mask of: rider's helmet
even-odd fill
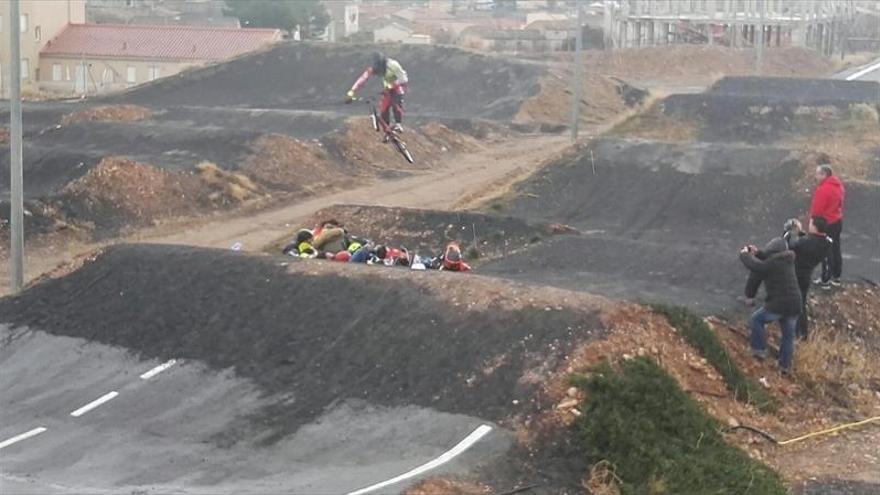
[[[300,229],[296,235],[296,243],[299,244],[303,242],[309,242],[313,237],[313,232],[308,229]]]
[[[381,52],[375,52],[372,57],[372,66],[374,74],[381,76],[384,76],[387,68],[387,57]]]
[[[462,258],[459,245],[455,243],[448,244],[446,249],[444,258],[451,262],[460,262]]]
[[[376,257],[380,259],[384,259],[387,255],[387,251],[388,251],[386,247],[382,245],[377,245],[375,249],[375,253]]]

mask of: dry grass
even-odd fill
[[[701,126],[699,121],[695,119],[684,119],[667,115],[663,110],[662,102],[653,102],[647,111],[638,114],[626,120],[609,131],[609,135],[623,137],[649,139],[667,141],[683,141],[692,142],[697,140]]]
[[[542,79],[540,93],[524,101],[513,120],[518,123],[534,123],[556,125],[569,125],[571,98],[571,73],[564,69],[558,69],[552,71]],[[583,79],[581,100],[579,114],[581,123],[588,125],[608,123],[629,110],[619,92],[620,84],[605,76],[590,73]]]
[[[152,116],[152,111],[144,107],[133,105],[116,105],[112,106],[102,106],[78,110],[65,115],[61,118],[61,125],[68,125],[83,122],[130,122],[148,119]]]
[[[224,171],[215,164],[204,160],[196,166],[199,177],[205,185],[212,189],[209,198],[212,202],[229,203],[240,203],[260,196],[261,189],[249,178],[243,174]]]
[[[805,156],[805,175],[811,177],[816,167],[810,157],[821,157],[829,159],[838,174],[850,179],[864,180],[870,177],[872,169],[876,167],[877,153],[880,148],[880,126],[878,119],[877,108],[866,104],[857,104],[842,112],[829,109],[816,108],[796,116],[798,132],[782,136],[781,143],[798,150]]]
[[[590,468],[589,475],[582,481],[582,485],[588,495],[620,495],[621,491],[619,486],[621,482],[620,478],[616,474],[616,469],[610,462],[603,460],[595,464]]]
[[[455,481],[444,479],[428,479],[408,489],[404,494],[407,495],[488,495],[490,492],[489,488],[485,486],[467,482]]]
[[[802,383],[812,390],[823,395],[841,399],[849,397],[853,391],[870,387],[874,381],[880,379],[880,373],[863,346],[843,334],[823,329],[822,331],[814,331],[809,340],[797,347],[797,376]]]

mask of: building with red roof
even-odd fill
[[[157,26],[101,24],[70,24],[55,37],[47,42],[40,51],[39,64],[42,87],[55,90],[70,90],[80,93],[95,93],[132,86],[175,74],[188,67],[225,60],[266,47],[282,39],[278,29],[263,29],[169,25]]]

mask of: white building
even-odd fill
[[[378,43],[393,43],[416,44],[431,44],[431,37],[424,34],[417,34],[411,29],[396,22],[392,22],[374,31],[374,41]]]
[[[339,41],[352,35],[359,32],[359,12],[358,5],[352,1],[332,0],[325,0],[324,3],[330,16],[330,22],[327,27],[326,37],[327,41],[334,42]]]

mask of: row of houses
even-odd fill
[[[280,40],[283,34],[277,29],[251,29],[234,27],[174,25],[132,25],[87,23],[85,0],[20,0],[21,77],[24,89],[64,93],[92,94],[125,88],[177,73],[189,67],[220,61],[262,48]],[[10,2],[0,1],[0,35],[4,40],[0,45],[0,95],[8,96],[9,84],[8,70],[11,57],[8,41]]]
[[[412,21],[392,15],[377,19],[362,21],[362,33],[371,33],[363,36],[359,39],[381,43],[426,44],[434,43],[458,45],[470,49],[485,51],[516,52],[538,52],[572,50],[577,32],[577,28],[573,22],[563,17],[564,20],[538,20],[525,25],[514,19],[485,18],[471,19],[456,18],[445,21],[434,21],[417,17]],[[597,19],[594,23],[587,22],[582,28],[586,47],[601,48],[603,44],[603,34],[600,26],[601,20]]]
[[[554,51],[571,49],[578,29],[572,21],[573,6],[561,1],[541,1],[529,2],[517,1],[517,10],[500,12],[496,9],[482,9],[483,3],[470,0],[429,0],[420,6],[390,1],[375,0],[358,2],[353,0],[345,4],[358,12],[359,25],[347,26],[350,40],[389,43],[420,44],[432,43],[454,44],[472,49],[490,51]],[[604,9],[601,1],[589,4],[583,29],[587,46],[597,48],[603,47],[602,29]],[[497,7],[499,3],[489,0],[484,4]]]

